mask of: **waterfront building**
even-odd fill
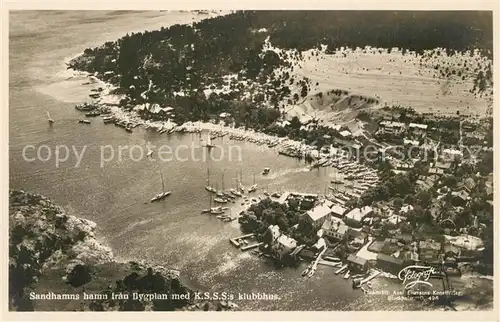
[[[337,220],[333,220],[332,219],[325,221],[322,227],[325,236],[326,236],[332,239],[339,240],[343,240],[346,238],[349,231],[349,227],[342,222]]]
[[[334,204],[331,208],[331,215],[336,217],[339,218],[343,218],[347,210],[347,209],[338,204]]]
[[[296,240],[283,234],[281,234],[273,244],[271,248],[271,255],[278,259],[283,259],[283,257],[289,254],[297,247],[297,243]]]
[[[376,266],[385,271],[389,272],[393,274],[398,274],[400,270],[404,267],[404,261],[393,256],[384,254],[383,253],[382,253],[377,254]]]
[[[368,261],[365,259],[357,256],[353,254],[350,254],[347,259],[349,270],[353,273],[363,273],[367,271],[368,269]]]
[[[306,213],[306,219],[310,221],[313,226],[318,227],[319,227],[330,217],[331,213],[331,209],[325,204],[320,204],[310,210]]]

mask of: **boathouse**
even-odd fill
[[[368,261],[365,259],[357,256],[353,254],[350,254],[347,259],[349,270],[353,273],[365,273],[368,269]]]

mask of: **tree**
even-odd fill
[[[429,191],[425,190],[421,190],[417,195],[416,198],[418,202],[422,207],[426,208],[430,206],[430,202],[432,198],[432,196]]]
[[[394,207],[398,210],[400,210],[403,205],[404,202],[402,198],[398,197],[394,199],[393,202]]]

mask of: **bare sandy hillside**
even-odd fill
[[[323,118],[327,121],[345,122],[353,118],[360,109],[388,105],[398,105],[414,108],[417,112],[450,115],[459,113],[465,115],[485,115],[489,106],[491,106],[492,90],[490,89],[480,94],[472,91],[475,77],[480,70],[485,71],[490,61],[476,52],[448,56],[444,50],[437,49],[420,55],[413,53],[403,53],[396,49],[391,50],[371,48],[357,49],[341,49],[331,54],[327,54],[323,51],[311,50],[303,53],[303,60],[294,63],[293,70],[289,72],[297,79],[308,78],[308,96],[297,103],[285,108],[289,116],[297,116],[303,119],[314,117]],[[341,95],[327,94],[333,89],[341,89],[350,93]],[[363,101],[360,97],[377,99],[379,104]],[[315,94],[323,92],[322,98]]]

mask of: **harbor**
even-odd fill
[[[139,117],[140,110],[123,109],[118,106],[120,96],[93,76],[66,70],[65,62],[83,49],[114,40],[133,30],[137,31],[180,22],[177,18],[163,21],[143,13],[122,13],[126,23],[90,12],[79,22],[64,12],[47,19],[30,12],[27,20],[43,26],[35,37],[26,31],[23,23],[14,24],[10,47],[17,53],[10,56],[9,120],[9,175],[11,188],[40,192],[57,202],[69,213],[94,221],[97,225],[99,238],[103,238],[118,258],[144,260],[173,267],[180,272],[182,280],[200,290],[214,292],[250,292],[254,290],[271,294],[286,294],[281,301],[244,301],[238,303],[243,310],[331,310],[334,305],[337,310],[422,310],[421,303],[397,303],[384,297],[371,297],[367,302],[365,291],[375,286],[399,290],[402,284],[388,282],[385,274],[374,268],[360,274],[350,267],[347,258],[330,253],[332,245],[322,250],[299,245],[292,253],[299,261],[297,267],[275,267],[272,262],[259,257],[273,257],[259,249],[265,246],[255,235],[242,234],[238,222],[241,212],[267,198],[283,205],[289,198],[329,200],[331,207],[344,206],[381,181],[376,172],[353,160],[348,160],[331,146],[324,150],[284,137],[260,133],[224,122],[187,122],[181,125],[167,118],[160,121],[144,120]],[[43,146],[49,143],[87,149],[81,160],[71,156],[56,168],[51,163],[38,160],[26,163],[22,149],[28,145]],[[159,154],[157,149],[148,150],[138,162],[129,155],[119,159],[116,155],[106,166],[100,166],[103,157],[101,147],[149,146],[167,146],[179,152],[179,160],[172,160],[159,166],[151,161]],[[228,151],[229,146],[239,147],[242,157],[238,161],[214,157],[217,151]],[[200,147],[197,160],[181,147],[194,146]],[[64,46],[60,46],[61,37],[52,31],[57,28],[67,29]],[[360,242],[360,246],[347,243],[346,247],[356,254],[367,244]],[[306,273],[311,278],[303,278],[300,273],[310,266]],[[209,150],[206,160],[198,157]]]

